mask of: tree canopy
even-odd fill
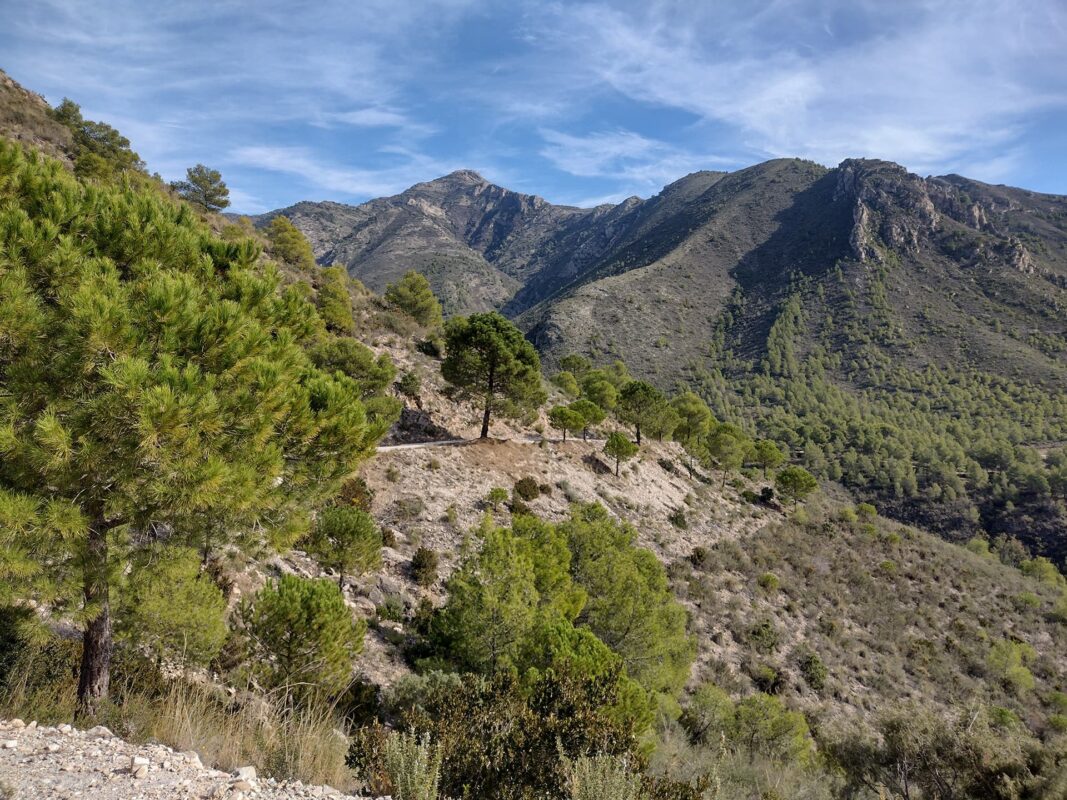
[[[385,300],[413,318],[421,325],[428,327],[439,327],[443,324],[442,308],[427,279],[420,273],[410,269],[398,282],[387,287],[384,296]]]
[[[545,394],[541,386],[540,360],[536,350],[516,326],[496,311],[451,319],[446,326],[447,354],[442,366],[443,377],[466,394],[478,398],[484,411],[480,438],[488,437],[490,420],[493,412],[515,417],[544,403]]]
[[[228,188],[223,180],[219,171],[208,167],[201,163],[187,169],[186,180],[172,182],[171,187],[181,198],[200,207],[212,212],[220,211],[230,205]]]
[[[140,532],[165,529],[173,542],[197,542],[211,532],[255,535],[304,523],[310,505],[332,494],[374,446],[357,382],[313,367],[304,347],[322,328],[314,310],[296,290],[282,290],[276,273],[258,263],[259,249],[249,240],[230,244],[216,239],[187,209],[152,192],[110,185],[82,185],[55,162],[28,155],[15,145],[0,144],[0,315],[0,513],[17,524],[0,524],[0,560],[22,565],[19,583],[35,599],[62,604],[86,630],[79,694],[87,710],[108,693],[111,644],[110,591],[117,574],[148,540]]]

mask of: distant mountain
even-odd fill
[[[767,354],[767,338],[787,296],[801,291],[813,326],[847,308],[877,314],[883,328],[899,333],[896,352],[913,363],[973,364],[1001,373],[1043,381],[1067,379],[1067,198],[990,185],[955,176],[923,179],[885,161],[849,160],[829,170],[810,162],[783,158],[731,173],[695,172],[670,185],[653,198],[588,209],[559,206],[491,184],[472,171],[461,171],[359,206],[305,202],[262,217],[285,214],[307,234],[321,263],[339,263],[376,291],[412,267],[426,273],[451,314],[496,308],[519,320],[549,360],[571,350],[603,359],[622,358],[638,373],[668,384],[707,359],[708,344],[718,337],[737,354],[758,360]],[[743,297],[743,314],[730,306]]]

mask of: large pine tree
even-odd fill
[[[328,374],[312,365],[304,346],[324,329],[313,307],[295,291],[281,291],[274,271],[262,264],[254,242],[223,243],[186,208],[150,191],[123,186],[82,184],[55,163],[0,141],[0,581],[8,597],[34,598],[85,626],[79,694],[82,710],[91,713],[108,693],[112,637],[110,589],[117,572],[137,565],[138,553],[157,541],[197,544],[211,536],[261,537],[275,527],[291,525],[356,467],[373,446],[357,382],[338,373]]]

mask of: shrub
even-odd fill
[[[354,507],[339,507],[327,508],[318,515],[308,541],[307,552],[314,557],[325,567],[335,572],[338,577],[338,586],[343,587],[345,575],[357,576],[379,569],[382,562],[381,551],[383,544],[382,535],[375,520],[366,512]]]
[[[394,385],[398,392],[407,397],[411,398],[415,398],[419,395],[421,388],[421,381],[418,375],[412,371],[406,371]]]
[[[798,663],[799,668],[803,677],[811,689],[817,692],[823,689],[828,675],[828,670],[818,654],[810,650],[806,650],[801,653]]]
[[[774,573],[766,572],[759,576],[757,580],[758,585],[763,589],[769,592],[776,592],[780,586],[780,580]]]
[[[495,511],[498,510],[501,505],[507,501],[508,497],[508,493],[506,489],[502,487],[494,487],[489,490],[485,500],[486,506]]]
[[[421,546],[415,552],[411,561],[411,574],[416,583],[423,587],[427,587],[436,582],[439,563],[439,557],[436,551]]]
[[[705,546],[695,546],[691,552],[689,560],[695,569],[706,569],[711,563],[711,553]]]
[[[385,741],[383,751],[384,766],[392,788],[392,796],[397,800],[437,800],[441,765],[441,754],[439,748],[431,747],[428,735],[419,737],[411,733],[392,732]]]
[[[677,528],[683,530],[688,529],[688,524],[684,508],[677,508],[668,516],[668,520]]]
[[[136,645],[146,648],[156,656],[191,665],[205,665],[220,652],[227,636],[225,617],[226,601],[221,590],[201,568],[201,558],[193,549],[181,547],[166,547],[156,551],[148,562],[135,568],[120,595],[118,634]]]
[[[998,679],[1008,689],[1018,695],[1034,688],[1034,677],[1026,665],[1036,657],[1035,649],[1024,643],[1001,640],[994,643],[987,657],[987,664],[992,675]]]
[[[773,624],[770,620],[761,620],[750,627],[747,632],[747,638],[750,644],[756,649],[763,652],[770,652],[777,648],[779,640],[779,636],[778,632]]]
[[[524,477],[515,482],[514,487],[514,494],[522,500],[528,502],[537,498],[540,494],[540,489],[539,485],[535,479],[531,477]]]
[[[599,755],[601,756],[582,756],[575,761],[566,763],[566,773],[568,796],[571,800],[642,800],[642,791],[640,774],[631,768],[629,760],[625,757]]]
[[[383,297],[387,302],[410,316],[424,327],[440,327],[443,322],[441,305],[432,291],[426,277],[411,269],[397,283],[388,285]]]
[[[327,580],[308,580],[292,575],[286,575],[264,587],[250,600],[241,603],[239,615],[249,638],[254,656],[249,662],[253,673],[267,688],[286,687],[301,695],[319,689],[335,695],[349,683],[352,662],[362,650],[366,624],[364,620],[354,621],[337,585]]]
[[[869,503],[859,503],[856,508],[856,512],[860,519],[866,522],[870,522],[874,520],[877,515],[877,510],[875,506]]]

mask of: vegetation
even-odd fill
[[[252,651],[249,666],[256,679],[267,689],[282,688],[297,695],[322,691],[332,697],[345,689],[350,681],[352,662],[362,649],[366,622],[353,620],[339,588],[334,583],[324,580],[309,580],[286,574],[260,590],[255,597],[242,603],[239,614]]]
[[[618,477],[621,463],[630,459],[638,452],[638,446],[633,443],[622,433],[618,431],[614,431],[608,435],[603,452],[615,460],[615,475]]]
[[[267,227],[266,231],[270,246],[271,254],[277,259],[302,271],[311,273],[315,268],[316,263],[311,246],[304,234],[286,217],[280,214],[273,217]]]
[[[376,522],[366,511],[353,507],[334,507],[323,510],[316,519],[306,545],[307,552],[324,566],[337,574],[338,587],[343,589],[346,576],[352,577],[375,571],[381,567],[382,535]]]
[[[147,556],[149,540],[128,533],[165,525],[176,544],[184,540],[209,552],[212,543],[301,524],[315,500],[333,493],[373,446],[356,382],[315,369],[302,346],[321,330],[314,310],[297,292],[280,290],[277,274],[260,264],[254,242],[226,243],[215,238],[186,210],[151,192],[128,187],[89,186],[64,173],[60,166],[0,142],[0,248],[9,256],[0,263],[0,451],[0,538],[7,573],[17,577],[19,591],[68,612],[86,631],[79,694],[87,711],[108,695],[112,638],[110,588],[124,567]],[[146,226],[156,230],[152,238],[138,234]]]
[[[541,387],[540,360],[536,351],[513,324],[498,313],[493,312],[451,319],[446,327],[447,355],[442,365],[442,376],[464,393],[477,398],[483,410],[481,439],[488,436],[492,412],[516,416],[541,404],[546,397]]]
[[[180,198],[210,212],[218,212],[230,205],[228,188],[222,179],[218,170],[211,169],[202,164],[198,164],[187,170],[186,180],[171,182],[171,187]]]
[[[443,323],[442,309],[427,280],[421,273],[409,271],[395,284],[390,284],[385,291],[384,299],[398,309],[409,315],[421,325],[430,328],[439,328]]]
[[[814,477],[801,467],[793,466],[783,469],[776,478],[776,487],[779,493],[786,498],[793,501],[794,507],[817,489],[817,483]]]

